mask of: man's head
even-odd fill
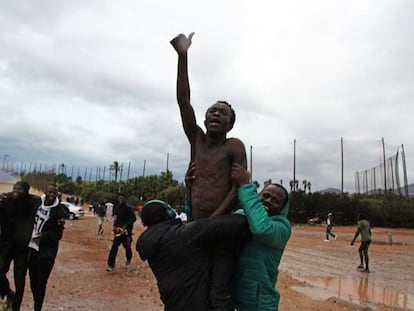
[[[27,182],[21,181],[14,183],[12,194],[13,197],[16,198],[27,196],[29,192],[30,186]]]
[[[173,218],[168,211],[172,208],[165,202],[160,200],[151,200],[144,204],[141,213],[141,219],[144,226],[150,227],[162,221],[167,220]]]
[[[276,184],[270,184],[266,186],[260,193],[260,197],[265,208],[269,216],[278,215],[284,206],[288,201],[288,193],[286,189],[282,185]]]
[[[236,115],[230,104],[225,101],[218,101],[206,110],[205,119],[204,123],[208,132],[215,133],[227,133],[232,129],[235,122]]]
[[[45,199],[45,203],[46,205],[50,205],[54,203],[58,195],[58,193],[56,185],[52,184],[50,184],[46,187],[45,192],[46,197]]]
[[[118,204],[121,205],[126,204],[126,196],[122,193],[118,193],[117,198]]]

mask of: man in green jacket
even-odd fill
[[[289,200],[288,193],[283,186],[276,184],[268,184],[258,195],[255,185],[249,183],[250,173],[238,164],[233,164],[231,174],[233,181],[239,185],[238,196],[243,212],[247,219],[252,238],[242,250],[239,259],[239,263],[235,277],[234,300],[239,311],[273,311],[278,310],[280,295],[275,287],[278,275],[278,268],[286,245],[291,235],[291,225],[287,217],[289,206]]]

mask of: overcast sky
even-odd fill
[[[121,1],[10,1],[0,0],[0,160],[8,166],[26,163],[48,165],[66,163],[67,171],[108,166],[116,160],[126,168],[131,162],[131,175],[158,174],[168,167],[181,182],[189,160],[189,145],[182,128],[175,94],[176,84],[177,56],[169,42],[176,34],[195,32],[189,52],[189,70],[192,101],[199,125],[203,124],[205,110],[217,100],[227,100],[237,112],[236,124],[228,136],[240,138],[244,142],[250,164],[250,149],[253,155],[253,178],[261,183],[268,178],[288,184],[293,178],[294,144],[296,139],[296,178],[310,180],[314,190],[341,186],[341,136],[344,148],[344,191],[355,191],[355,172],[378,166],[382,158],[382,136],[385,142],[386,157],[392,156],[404,145],[409,184],[414,180],[414,128],[412,124],[414,108],[414,1],[351,1],[248,1],[240,0],[218,1],[163,1],[157,0]]]

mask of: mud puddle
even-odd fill
[[[387,307],[400,308],[406,310],[414,310],[414,295],[406,294],[393,289],[383,287],[377,284],[375,277],[372,273],[370,274],[361,273],[361,276],[344,277],[327,277],[309,276],[302,279],[303,282],[310,286],[304,287],[295,286],[293,289],[304,294],[313,299],[322,300],[326,300],[333,297],[355,304],[362,306],[382,305]]]

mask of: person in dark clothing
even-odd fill
[[[29,194],[30,185],[28,183],[19,181],[13,187],[13,191],[2,196],[0,211],[0,225],[1,229],[0,240],[0,295],[8,297],[2,308],[16,311],[20,310],[25,284],[25,279],[28,266],[28,245],[33,228],[35,213],[40,201],[40,197]],[[13,266],[15,289],[15,294],[11,289],[6,275],[9,270],[12,260]]]
[[[113,227],[114,237],[111,249],[108,258],[108,264],[107,271],[114,271],[116,258],[119,246],[122,244],[125,249],[126,253],[126,265],[128,268],[131,262],[132,254],[131,244],[132,240],[132,233],[133,225],[136,220],[136,217],[130,205],[126,204],[126,197],[122,194],[118,194],[117,198],[118,204],[114,208],[113,212],[114,220]]]
[[[48,185],[46,189],[45,194],[41,196],[41,202],[37,210],[31,239],[29,243],[29,267],[30,284],[34,301],[34,311],[41,311],[45,295],[47,282],[53,267],[58,250],[59,245],[59,241],[62,237],[66,215],[65,209],[57,197],[57,189],[55,185]]]
[[[196,221],[186,224],[168,213],[170,208],[168,204],[159,200],[153,200],[146,203],[142,209],[141,220],[147,228],[141,235],[137,241],[136,248],[142,260],[147,260],[156,278],[162,302],[164,303],[166,311],[210,311],[209,299],[211,264],[210,247],[220,241],[226,240],[231,241],[236,245],[238,241],[242,242],[249,237],[249,232],[246,217],[239,215],[224,215]]]

